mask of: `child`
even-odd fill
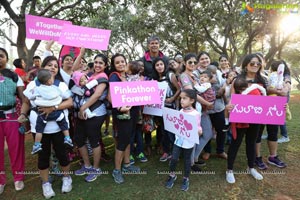
[[[84,72],[76,71],[72,74],[72,80],[73,80],[75,84],[71,89],[72,94],[73,92],[74,108],[78,110],[80,109],[80,108],[86,101],[85,97],[88,97],[92,95],[93,94],[93,90],[88,88],[84,89],[83,87],[86,87],[88,82],[88,78],[86,74]],[[85,111],[87,118],[91,118],[95,116],[89,108],[88,107]],[[94,83],[97,84],[99,83]]]
[[[284,83],[283,79],[284,79],[283,73],[284,75],[284,64],[280,64],[278,65],[272,64],[270,70],[271,68],[271,72],[269,76],[269,83],[270,87],[274,88],[278,90],[279,90],[283,89]]]
[[[131,136],[130,156],[130,164],[134,164],[135,160],[133,154],[135,150],[138,159],[142,162],[147,162],[148,160],[144,154],[143,151],[143,146],[142,127],[142,115],[141,108],[139,105],[138,110],[138,120],[135,125],[134,132]],[[132,61],[128,63],[128,67],[127,71],[126,76],[127,81],[131,82],[132,81],[142,81],[143,79],[144,78],[140,75],[141,67],[141,66],[138,61]],[[130,111],[126,112],[121,115],[128,115],[130,118]],[[136,141],[136,145],[134,149],[134,144]]]
[[[229,72],[224,74],[224,78],[226,78],[226,81],[223,86],[224,96],[224,101],[226,105],[229,103],[231,96],[231,92],[230,92],[233,80],[235,79],[237,75],[238,75],[236,71],[234,71],[230,70]],[[223,128],[223,132],[228,132],[230,128],[229,121],[229,114],[227,109],[225,109],[225,114],[224,112],[225,118],[225,124]]]
[[[199,79],[200,77],[201,88],[205,88],[205,91],[202,90],[202,93],[199,91],[201,91],[199,87],[195,86],[197,87],[194,86],[197,91],[200,92],[200,97],[201,95],[206,101],[210,102],[214,102],[216,98],[215,92],[212,87],[211,82],[212,81],[214,77],[211,71],[210,70],[206,70],[201,73]],[[203,110],[206,110],[206,107],[202,105]]]
[[[32,92],[32,94],[29,99],[33,101],[36,106],[47,107],[55,106],[55,111],[54,111],[48,115],[41,114],[38,109],[34,109],[38,115],[36,124],[36,128],[35,142],[33,146],[31,154],[35,154],[42,151],[41,143],[42,137],[47,121],[56,121],[62,131],[64,135],[64,143],[70,147],[74,147],[72,141],[69,135],[69,128],[68,123],[64,114],[62,110],[56,110],[58,106],[62,101],[63,97],[60,91],[57,86],[53,85],[54,82],[50,71],[45,69],[42,69],[38,71],[37,79],[40,83],[40,86],[35,87]]]
[[[171,172],[167,181],[164,185],[168,188],[172,188],[177,177],[175,173],[176,167],[181,151],[183,151],[184,159],[184,176],[183,181],[181,186],[181,190],[186,191],[189,189],[189,178],[191,167],[191,156],[193,148],[195,144],[195,143],[189,141],[177,135],[176,136],[176,137],[173,148],[172,157],[170,164],[170,172]],[[198,134],[202,136],[202,129],[200,125],[200,116],[199,112],[196,111],[195,106],[197,99],[197,95],[195,90],[191,89],[186,89],[181,92],[180,97],[180,102],[182,109],[179,111],[182,112],[187,113],[196,117],[197,118]]]

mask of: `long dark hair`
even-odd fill
[[[184,93],[190,98],[194,100],[193,105],[192,103],[193,108],[196,108],[197,96],[197,94],[195,90],[193,89],[184,89],[180,92]]]
[[[45,67],[48,63],[52,61],[56,61],[58,66],[58,63],[59,65],[58,60],[55,56],[49,56],[45,58],[44,59],[41,65],[41,68],[45,68]],[[60,81],[64,82],[64,81],[60,73],[61,68],[58,68],[58,71],[55,77],[55,79],[59,80]]]
[[[18,58],[13,61],[13,65],[17,68],[23,69],[22,64],[22,60],[24,59],[20,58]]]
[[[290,71],[287,64],[284,60],[280,60],[278,61],[274,61],[272,62],[270,67],[272,70],[273,71],[277,71],[279,65],[282,64],[284,65],[284,76],[286,75],[290,75]]]
[[[203,51],[199,53],[197,57],[197,61],[199,61],[199,60],[202,55],[207,55],[211,60],[211,58],[208,52]]]
[[[155,80],[159,80],[159,75],[156,69],[155,68],[156,63],[160,61],[162,61],[164,64],[164,70],[162,74],[162,76],[166,76],[166,75],[168,71],[168,66],[164,59],[160,57],[156,57],[158,58],[155,58],[152,64],[153,74],[153,79]]]
[[[262,62],[262,61],[260,57],[256,54],[249,54],[245,56],[243,61],[242,64],[242,70],[240,76],[244,77],[246,80],[247,75],[247,71],[246,68],[249,63],[250,63],[253,58],[257,58],[261,64]],[[262,67],[262,65],[258,71],[257,71],[254,81],[255,83],[259,83],[262,84],[265,89],[266,87],[266,81],[261,74]]]
[[[127,63],[126,58],[123,54],[117,53],[116,54],[112,56],[111,61],[111,67],[110,72],[116,72],[116,69],[114,61],[115,61],[116,57],[120,57],[120,56],[124,58],[126,65]]]

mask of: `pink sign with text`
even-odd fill
[[[246,123],[265,124],[283,125],[285,122],[285,117],[286,113],[284,108],[287,101],[287,97],[271,96],[242,95],[234,94],[231,97],[231,103],[235,105],[234,109],[230,113],[229,121],[232,122]]]
[[[135,81],[131,82],[111,82],[109,83],[110,93],[112,101],[112,106],[113,108],[117,107],[126,106],[134,106],[152,104],[158,104],[161,102],[159,94],[158,84],[157,81]]]
[[[26,27],[26,38],[41,40],[51,40],[58,41],[61,35],[61,34],[64,24],[72,24],[71,22],[67,21],[49,18],[36,16],[30,15],[25,15]]]
[[[199,138],[197,122],[196,116],[195,116],[172,109],[164,107],[163,110],[163,114],[164,126],[166,130],[179,136],[193,143],[199,144]]]
[[[59,43],[66,45],[78,47],[82,47],[82,46],[86,48],[98,50],[107,50],[109,42],[111,31],[112,30],[108,30],[93,28],[80,26],[70,25],[65,25],[63,28],[61,36],[59,40]]]
[[[157,116],[162,116],[163,114],[162,109],[164,106],[164,102],[166,97],[166,93],[168,85],[166,82],[158,82],[159,93],[160,99],[160,104],[149,104],[144,106],[143,113],[145,114]]]

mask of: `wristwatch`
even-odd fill
[[[55,110],[58,110],[58,105],[53,106],[55,107]]]

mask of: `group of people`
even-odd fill
[[[74,174],[80,176],[86,175],[84,181],[91,182],[101,175],[100,159],[105,150],[100,130],[105,121],[112,116],[112,133],[115,145],[114,164],[112,175],[115,182],[119,184],[124,182],[123,172],[131,172],[138,173],[141,169],[134,165],[136,158],[143,162],[148,162],[144,151],[150,156],[152,147],[152,141],[151,132],[156,128],[156,136],[157,148],[161,154],[160,161],[164,162],[170,160],[170,174],[164,186],[171,189],[177,177],[175,172],[181,151],[183,152],[184,174],[181,189],[186,192],[189,188],[189,176],[191,171],[201,171],[201,167],[210,156],[212,151],[210,140],[216,135],[216,156],[227,160],[226,179],[228,183],[235,183],[233,167],[236,156],[244,136],[246,137],[246,151],[249,173],[257,180],[262,180],[263,176],[254,168],[255,165],[262,170],[267,168],[260,153],[263,126],[258,124],[234,124],[230,126],[229,119],[230,111],[235,107],[230,102],[231,94],[288,96],[291,83],[288,67],[284,61],[277,61],[272,64],[272,72],[284,68],[280,84],[270,84],[270,78],[265,74],[263,57],[260,53],[246,55],[240,68],[233,68],[230,64],[226,55],[221,55],[219,59],[219,66],[213,65],[208,52],[201,52],[197,55],[193,53],[181,54],[176,54],[173,59],[167,58],[160,50],[160,41],[158,37],[153,36],[147,39],[148,49],[140,60],[127,62],[126,57],[122,54],[117,53],[111,57],[110,64],[107,56],[103,54],[98,54],[93,58],[92,70],[88,71],[83,58],[86,49],[82,48],[76,60],[70,55],[64,55],[61,67],[57,59],[51,52],[51,42],[46,46],[45,57],[40,65],[35,60],[39,57],[33,57],[36,65],[26,73],[24,61],[20,59],[14,63],[18,66],[16,71],[17,75],[6,68],[9,59],[6,49],[0,48],[0,84],[10,81],[14,88],[11,98],[18,99],[21,106],[17,108],[17,101],[13,100],[9,105],[4,104],[5,98],[1,98],[0,113],[0,173],[0,195],[4,190],[6,179],[4,164],[4,137],[7,143],[13,175],[16,190],[22,190],[24,186],[24,173],[25,169],[24,134],[19,134],[19,127],[30,121],[30,131],[34,137],[34,144],[32,154],[38,154],[38,167],[42,181],[43,194],[47,199],[55,195],[49,177],[50,161],[51,154],[55,154],[61,168],[62,180],[62,192],[66,193],[72,191],[72,179],[70,175],[70,160],[67,155],[67,150],[76,145],[82,160],[82,166]],[[167,83],[166,99],[163,106],[196,116],[199,138],[199,144],[193,143],[166,130],[162,116],[155,116],[143,115],[143,106],[131,106],[125,105],[111,109],[111,97],[109,93],[109,82],[143,81],[154,80]],[[270,154],[266,161],[270,164],[282,168],[287,166],[277,155],[277,134],[279,125],[266,125],[268,136],[268,146]],[[90,162],[88,146],[92,148],[93,163]],[[226,138],[230,145],[227,154],[225,150]]]

